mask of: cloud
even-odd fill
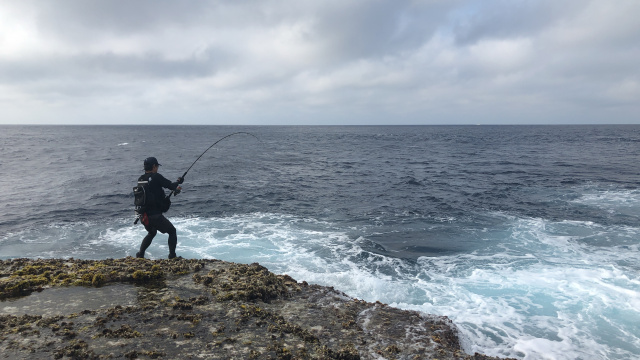
[[[573,0],[559,1],[548,0],[522,1],[496,0],[481,1],[469,2],[455,11],[452,30],[457,44],[464,45],[477,42],[486,39],[498,39],[534,36],[559,23],[565,21],[588,5],[588,1]]]
[[[218,122],[267,123],[426,123],[529,122],[637,122],[640,46],[640,24],[635,20],[640,4],[636,0],[540,1],[420,0],[393,1],[389,0],[265,1],[103,1],[66,0],[54,2],[0,0],[0,111],[8,116],[2,122],[55,122],[62,118],[77,122],[165,121]]]

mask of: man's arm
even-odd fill
[[[173,182],[170,181],[160,174],[157,174],[158,180],[163,188],[166,188],[171,190],[175,190],[180,187],[179,186],[180,182],[179,181]]]

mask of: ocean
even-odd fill
[[[101,259],[134,256],[146,232],[141,225],[134,225],[133,189],[146,157],[157,156],[163,176],[175,181],[209,145],[232,132],[246,131],[259,138],[238,134],[221,141],[194,165],[167,215],[178,230],[178,256],[261,264],[276,273],[287,274],[300,281],[332,286],[350,296],[369,301],[378,300],[395,307],[448,316],[457,325],[465,352],[528,359],[640,359],[640,126],[303,126],[13,126],[0,126],[0,257]],[[168,256],[167,236],[159,233],[146,254],[156,260]]]

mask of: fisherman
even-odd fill
[[[164,234],[169,234],[168,240],[169,252],[168,258],[171,259],[176,257],[177,236],[175,227],[162,213],[168,209],[165,205],[168,200],[165,195],[163,188],[167,188],[177,192],[181,190],[180,184],[184,181],[183,177],[179,177],[177,181],[173,183],[157,172],[160,165],[155,157],[149,157],[144,160],[144,166],[145,174],[139,177],[138,181],[148,181],[148,187],[154,200],[146,206],[146,215],[142,221],[148,233],[144,238],[141,244],[139,252],[135,253],[137,258],[144,258],[145,252],[151,243],[158,231]]]

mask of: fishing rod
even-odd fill
[[[225,136],[215,142],[204,151],[191,165],[184,173],[180,179],[183,181],[188,172],[203,155],[217,144],[223,140],[234,135],[244,134],[252,136],[259,141],[261,140],[258,137],[250,133],[246,132],[236,132]],[[175,196],[181,192],[177,190],[172,190],[170,194],[163,200],[165,200],[162,206],[164,208],[163,212],[168,210],[171,204],[170,198],[172,195]],[[137,224],[140,219],[141,215],[139,214],[137,209],[136,211],[137,216],[135,222],[134,220],[134,225]],[[134,188],[134,196],[136,192],[136,188]],[[146,216],[146,212],[144,215]]]
[[[215,142],[204,151],[189,167],[184,173],[181,177],[183,181],[185,177],[189,171],[195,164],[203,155],[217,144],[223,140],[227,138],[235,135],[244,134],[252,136],[258,140],[259,142],[260,140],[258,137],[253,134],[246,132],[241,132],[235,132],[227,135],[223,137]],[[175,195],[179,194],[180,191],[172,190],[168,197],[171,197],[171,195]]]

